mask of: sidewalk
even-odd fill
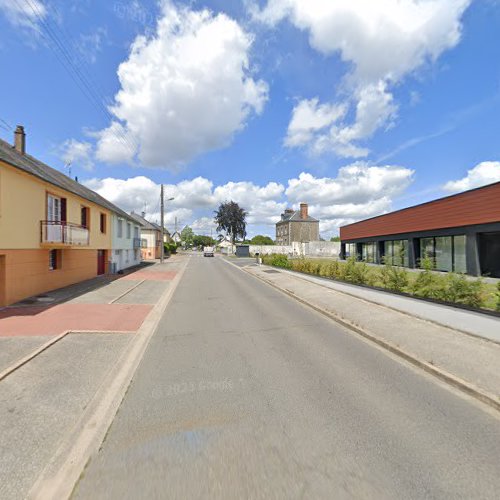
[[[248,265],[241,268],[246,272],[264,281],[338,321],[394,353],[496,408],[500,410],[500,344],[466,334],[452,328],[451,324],[470,327],[475,323],[476,313],[447,308],[432,304],[425,304],[429,309],[429,315],[438,315],[440,319],[460,313],[460,320],[448,319],[449,326],[441,325],[413,315],[412,310],[423,316],[423,309],[406,302],[413,299],[402,298],[396,304],[402,310],[395,310],[391,301],[391,308],[372,301],[374,297],[368,290],[360,290],[356,297],[350,285],[344,289],[336,283],[326,284],[323,280],[267,266]],[[492,329],[486,332],[493,335],[500,331],[500,319],[485,317]],[[483,329],[485,323],[480,322]]]
[[[61,445],[78,425],[79,420],[96,399],[96,394],[107,390],[124,359],[145,337],[143,330],[150,329],[151,317],[158,313],[158,306],[171,291],[172,282],[185,264],[185,258],[170,258],[163,264],[141,267],[124,276],[100,278],[43,295],[54,300],[44,305],[17,304],[0,310],[0,373],[9,373],[0,382],[0,433],[2,437],[0,460],[0,499],[25,498],[29,490]],[[38,348],[50,346],[34,356]],[[24,359],[30,359],[24,365],[19,363]]]
[[[500,343],[500,318],[481,313],[416,299],[395,294],[331,280],[324,278],[283,270],[283,272],[299,277],[304,280],[375,303],[409,314],[416,317],[443,325],[451,328]]]

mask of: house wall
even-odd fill
[[[49,249],[17,249],[15,250],[0,250],[0,288],[4,290],[0,292],[0,307],[16,302],[25,298],[92,278],[97,275],[97,250],[79,249],[61,249],[61,269],[49,270]]]
[[[116,272],[141,263],[141,248],[134,248],[134,238],[141,238],[141,227],[128,219],[121,217],[117,214],[113,214],[112,219],[112,250],[110,253],[110,261],[112,265],[112,271]],[[127,224],[131,224],[130,238],[127,237]],[[122,232],[120,238],[118,230],[120,219],[122,224]]]
[[[7,249],[39,249],[41,230],[40,222],[47,219],[47,193],[53,194],[67,199],[67,222],[81,224],[81,206],[90,207],[90,221],[89,225],[90,243],[85,249],[111,249],[111,212],[104,208],[10,166],[0,161],[0,250]],[[107,229],[105,234],[100,232],[100,213],[106,213]]]
[[[146,229],[141,229],[141,239],[146,241],[146,245],[141,248],[142,259],[147,260],[155,259],[160,258],[160,246],[156,244],[161,238],[160,232]]]
[[[4,306],[33,295],[42,293],[97,276],[97,249],[106,250],[106,261],[110,255],[112,227],[112,215],[110,211],[76,195],[52,185],[0,161],[0,306]],[[88,207],[90,212],[89,229],[89,246],[63,248],[41,243],[41,221],[47,220],[47,193],[66,198],[66,221],[80,225],[82,206]],[[51,248],[58,248],[61,266],[53,270],[49,270],[49,252]],[[100,213],[106,214],[106,233],[100,233]]]
[[[290,221],[290,243],[297,242],[319,241],[319,222],[306,222]]]

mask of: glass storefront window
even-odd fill
[[[357,252],[356,247],[358,246],[354,243],[347,243],[345,247],[345,257],[346,259],[350,257],[356,257],[357,259]]]
[[[461,235],[453,237],[454,243],[454,271],[458,273],[466,273],[466,235]]]
[[[394,240],[392,241],[384,241],[384,263],[397,266],[409,266],[408,249],[408,240]]]
[[[452,237],[435,237],[435,266],[437,270],[450,272],[453,271],[453,262],[452,241]]]
[[[465,235],[459,235],[455,236],[450,236],[426,238],[420,239],[420,253],[421,259],[430,257],[436,270],[442,271],[464,273],[466,272],[466,239]]]
[[[362,260],[369,263],[375,263],[376,261],[376,243],[363,243],[362,246]]]

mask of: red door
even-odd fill
[[[97,257],[98,261],[97,266],[97,275],[101,275],[105,273],[105,260],[106,254],[105,250],[98,250],[97,253]]]

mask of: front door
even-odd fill
[[[101,275],[105,273],[106,255],[106,251],[104,250],[98,250],[97,253],[97,257],[98,261],[97,266],[97,275]]]
[[[6,305],[6,256],[4,255],[0,255],[0,307],[2,307]]]

